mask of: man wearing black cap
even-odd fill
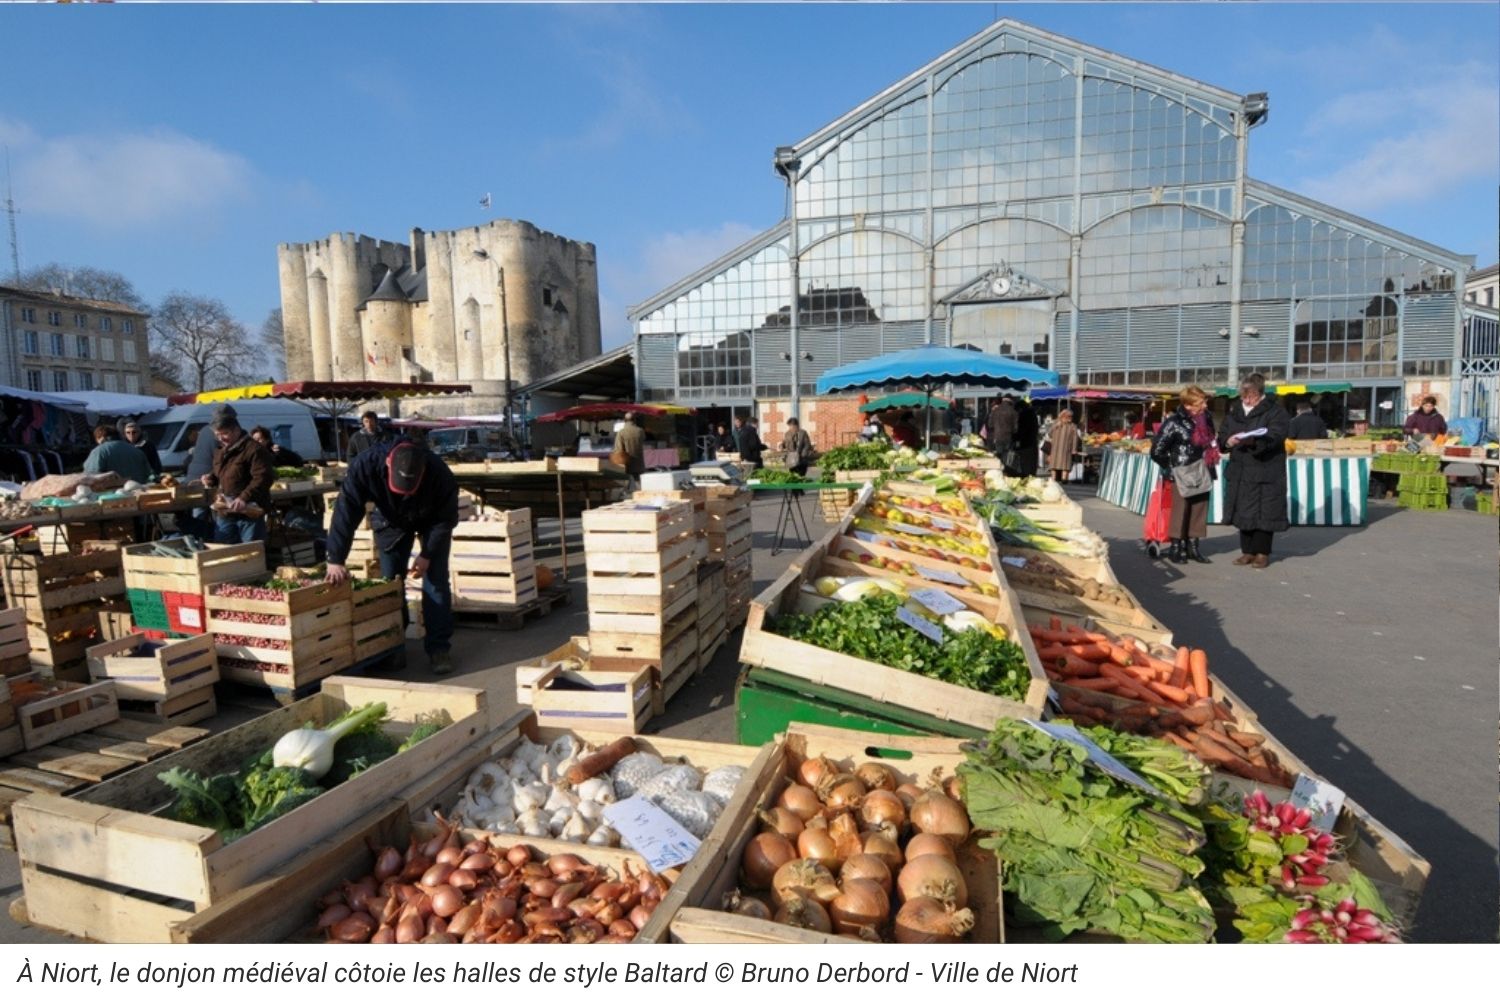
[[[393,579],[413,578],[422,581],[422,604],[425,633],[424,648],[434,674],[451,674],[450,646],[453,629],[448,565],[452,531],[458,520],[458,486],[449,468],[420,444],[403,440],[369,447],[351,461],[335,509],[327,540],[328,580],[338,583],[349,576],[344,564],[352,545],[353,533],[369,502],[375,506],[370,518],[377,546],[382,577]],[[412,560],[413,543],[420,538],[421,554]]]

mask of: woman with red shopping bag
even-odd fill
[[[1171,490],[1170,510],[1167,528],[1170,545],[1167,556],[1173,563],[1186,564],[1190,559],[1200,563],[1210,562],[1200,549],[1200,541],[1207,535],[1207,512],[1214,481],[1217,475],[1219,456],[1212,419],[1207,412],[1207,395],[1199,387],[1190,386],[1181,391],[1179,408],[1165,418],[1151,448],[1151,457],[1163,471],[1163,487]]]

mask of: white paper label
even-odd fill
[[[1024,569],[1028,564],[1026,558],[1011,556],[1002,556],[1001,560],[1003,564],[1017,568]]]
[[[604,817],[620,834],[625,845],[642,856],[654,873],[685,864],[692,859],[702,842],[689,833],[669,815],[644,797],[633,797],[605,806]]]
[[[1165,796],[1125,765],[1102,749],[1091,739],[1072,727],[1054,725],[1033,720],[1026,720],[1030,725],[1058,739],[1072,743],[1085,749],[1090,762],[1109,775],[1159,797]]]
[[[855,539],[868,544],[879,544],[879,540],[876,535],[869,532],[856,530],[851,533]]]
[[[1312,825],[1324,832],[1331,832],[1340,814],[1345,798],[1345,793],[1337,787],[1306,774],[1298,774],[1290,798],[1291,803],[1299,808],[1305,808],[1312,814]]]
[[[197,608],[185,607],[178,608],[178,616],[181,622],[184,626],[201,629],[203,627],[201,611]]]
[[[940,615],[947,615],[958,611],[967,610],[967,605],[944,591],[933,589],[922,589],[910,593],[913,598],[933,612]]]
[[[890,522],[893,529],[909,534],[921,536],[929,536],[934,533],[930,530],[917,525],[902,523]]]
[[[965,587],[969,586],[969,581],[958,573],[946,570],[926,567],[918,565],[916,569],[919,575],[930,580]]]
[[[896,615],[897,619],[916,630],[934,642],[942,643],[942,632],[940,627],[905,608],[906,607],[897,608]]]
[[[952,532],[956,529],[956,525],[952,521],[934,516],[930,518],[930,522],[934,527],[944,531]]]

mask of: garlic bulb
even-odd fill
[[[587,780],[577,786],[576,792],[578,797],[581,801],[607,804],[616,801],[615,789],[607,777],[594,777]]]
[[[592,832],[590,824],[580,815],[575,812],[561,828],[557,835],[562,841],[576,843],[583,843]]]
[[[603,818],[605,804],[591,800],[584,800],[578,803],[576,812],[592,823],[597,823]]]
[[[501,834],[516,834],[520,832],[516,822],[512,821],[508,821],[495,824],[491,829],[496,833]]]
[[[552,836],[559,836],[566,824],[574,818],[576,812],[571,806],[565,806],[551,812],[548,821],[548,829]]]
[[[571,734],[563,734],[555,739],[547,748],[546,756],[555,763],[570,760],[580,754],[582,748]]]
[[[518,783],[513,786],[513,802],[516,810],[523,813],[532,810],[540,810],[545,804],[550,796],[551,788],[546,785],[538,783],[522,784]]]
[[[556,785],[552,789],[547,801],[542,808],[551,814],[565,807],[572,808],[579,804],[580,796],[574,794],[560,785]]]
[[[588,836],[586,843],[591,846],[614,847],[619,845],[620,839],[618,832],[607,824],[601,824]]]
[[[520,833],[527,836],[540,837],[548,837],[550,833],[547,815],[539,809],[530,809],[519,816],[516,821],[516,825]]]

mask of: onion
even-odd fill
[[[381,926],[369,939],[369,944],[392,944],[396,943],[395,927],[387,926]]]
[[[895,793],[889,790],[875,789],[866,795],[859,808],[860,830],[878,830],[886,833],[894,839],[899,837],[906,825],[907,817],[907,809]]]
[[[868,879],[856,878],[846,880],[841,894],[829,903],[829,914],[835,929],[841,933],[861,933],[866,930],[878,933],[879,929],[890,916],[890,898],[878,882]]]
[[[785,837],[775,833],[761,833],[750,839],[742,855],[742,865],[745,881],[751,888],[762,889],[769,888],[778,870],[797,857],[796,849]]]
[[[806,786],[791,784],[780,795],[777,804],[791,812],[804,823],[822,810],[818,795]]]
[[[923,790],[918,786],[912,783],[903,783],[896,788],[895,791],[898,797],[909,810],[912,804],[923,794]]]
[[[574,900],[578,899],[587,888],[586,883],[580,881],[562,885],[554,892],[550,898],[553,906],[569,906]]]
[[[336,903],[320,912],[316,926],[318,930],[325,930],[341,922],[350,916],[353,911],[346,905],[342,903]]]
[[[359,910],[364,909],[368,900],[377,894],[377,886],[372,878],[365,878],[358,881],[345,884],[344,893],[345,899],[352,910]]]
[[[475,839],[464,845],[463,852],[466,856],[482,853],[488,853],[490,846],[488,842],[482,839]]]
[[[465,906],[465,898],[462,890],[449,884],[436,889],[432,897],[432,908],[434,916],[445,919],[460,911]]]
[[[804,896],[793,896],[781,903],[773,917],[775,922],[786,925],[823,933],[831,933],[832,926],[827,912],[821,904],[815,900]]]
[[[944,838],[935,834],[925,833],[918,833],[908,841],[905,851],[905,860],[910,862],[923,855],[938,855],[956,862],[956,857],[952,845]]]
[[[840,874],[841,884],[846,886],[849,881],[856,879],[870,880],[879,884],[888,896],[892,890],[894,882],[890,868],[883,859],[875,855],[862,853],[852,856],[844,861]]]
[[[842,863],[832,836],[825,830],[805,830],[797,839],[796,845],[797,853],[800,858],[809,859],[822,863],[832,872],[837,872]]]
[[[434,860],[437,863],[444,863],[452,865],[456,865],[460,863],[464,856],[462,847],[446,846],[439,851]]]
[[[650,911],[643,906],[637,906],[630,911],[626,918],[634,927],[638,931],[644,927],[650,918]]]
[[[957,907],[963,907],[967,901],[967,888],[963,875],[955,863],[938,855],[923,855],[908,863],[900,873],[897,882],[897,895],[902,902],[919,897],[930,897]]]
[[[447,934],[447,922],[442,918],[434,915],[428,918],[425,929],[426,935],[423,940],[425,941],[434,935]]]
[[[586,862],[576,854],[565,853],[556,855],[548,859],[546,863],[550,871],[555,875],[561,875],[586,866]]]
[[[909,816],[912,826],[920,832],[936,834],[945,838],[951,845],[958,847],[969,836],[970,828],[967,812],[961,804],[941,793],[929,791],[925,793],[913,803]]]
[[[970,909],[955,909],[932,897],[917,897],[904,903],[895,916],[894,938],[900,944],[958,943],[974,926],[974,915]]]
[[[471,890],[477,887],[479,880],[479,875],[471,870],[459,868],[452,871],[447,881],[447,885],[463,890]]]
[[[809,788],[816,789],[828,775],[840,773],[838,765],[821,754],[818,758],[810,758],[802,762],[798,768],[798,777],[801,784]]]
[[[454,944],[459,943],[459,938],[451,933],[444,931],[442,932],[432,932],[422,939],[420,943],[425,944]]]
[[[382,882],[394,877],[404,868],[404,861],[400,852],[396,848],[387,846],[379,851],[374,865],[373,872],[375,878]]]
[[[858,766],[854,773],[869,790],[884,790],[893,791],[899,783],[898,778],[894,771],[885,764],[873,761],[868,761]]]
[[[516,844],[507,850],[505,856],[508,862],[514,867],[519,867],[524,865],[531,861],[531,852],[529,847],[524,844]]]
[[[904,861],[902,853],[895,840],[881,832],[871,832],[864,836],[860,853],[873,855],[885,862],[888,868],[893,874],[897,872],[903,867]]]
[[[559,883],[549,877],[528,882],[526,886],[527,892],[536,897],[544,899],[550,899],[559,887]]]
[[[962,802],[962,778],[958,774],[950,777],[943,782],[943,791],[947,796],[955,801]]]
[[[756,897],[743,895],[736,890],[726,895],[724,902],[724,911],[743,916],[770,921],[773,917],[773,912],[767,904]]]
[[[839,895],[840,890],[831,873],[826,866],[809,859],[802,859],[789,862],[777,870],[772,881],[773,896],[780,902],[800,893],[807,893],[821,902],[827,902]]]
[[[863,852],[862,842],[857,823],[852,815],[845,813],[833,819],[829,825],[828,833],[832,838],[835,845],[838,857],[842,859]]]
[[[466,856],[459,864],[460,870],[480,872],[492,869],[495,865],[495,858],[487,853],[474,853]]]
[[[762,831],[776,832],[790,839],[798,836],[804,829],[803,821],[794,813],[782,806],[776,806],[766,810],[760,811],[759,816]]]
[[[841,811],[857,809],[866,791],[864,784],[852,774],[836,774],[827,776],[817,790],[818,797],[830,810]]]
[[[422,876],[420,883],[423,887],[432,888],[444,884],[455,869],[454,865],[446,863],[438,863],[431,866]]]
[[[481,903],[475,902],[465,906],[454,914],[448,921],[448,932],[463,937],[478,921],[482,913]]]
[[[628,938],[633,938],[636,932],[635,926],[629,921],[622,918],[610,923],[607,928],[611,936],[622,936]]]
[[[410,915],[401,918],[396,927],[396,943],[402,944],[415,942],[425,935],[425,924],[421,917]]]

